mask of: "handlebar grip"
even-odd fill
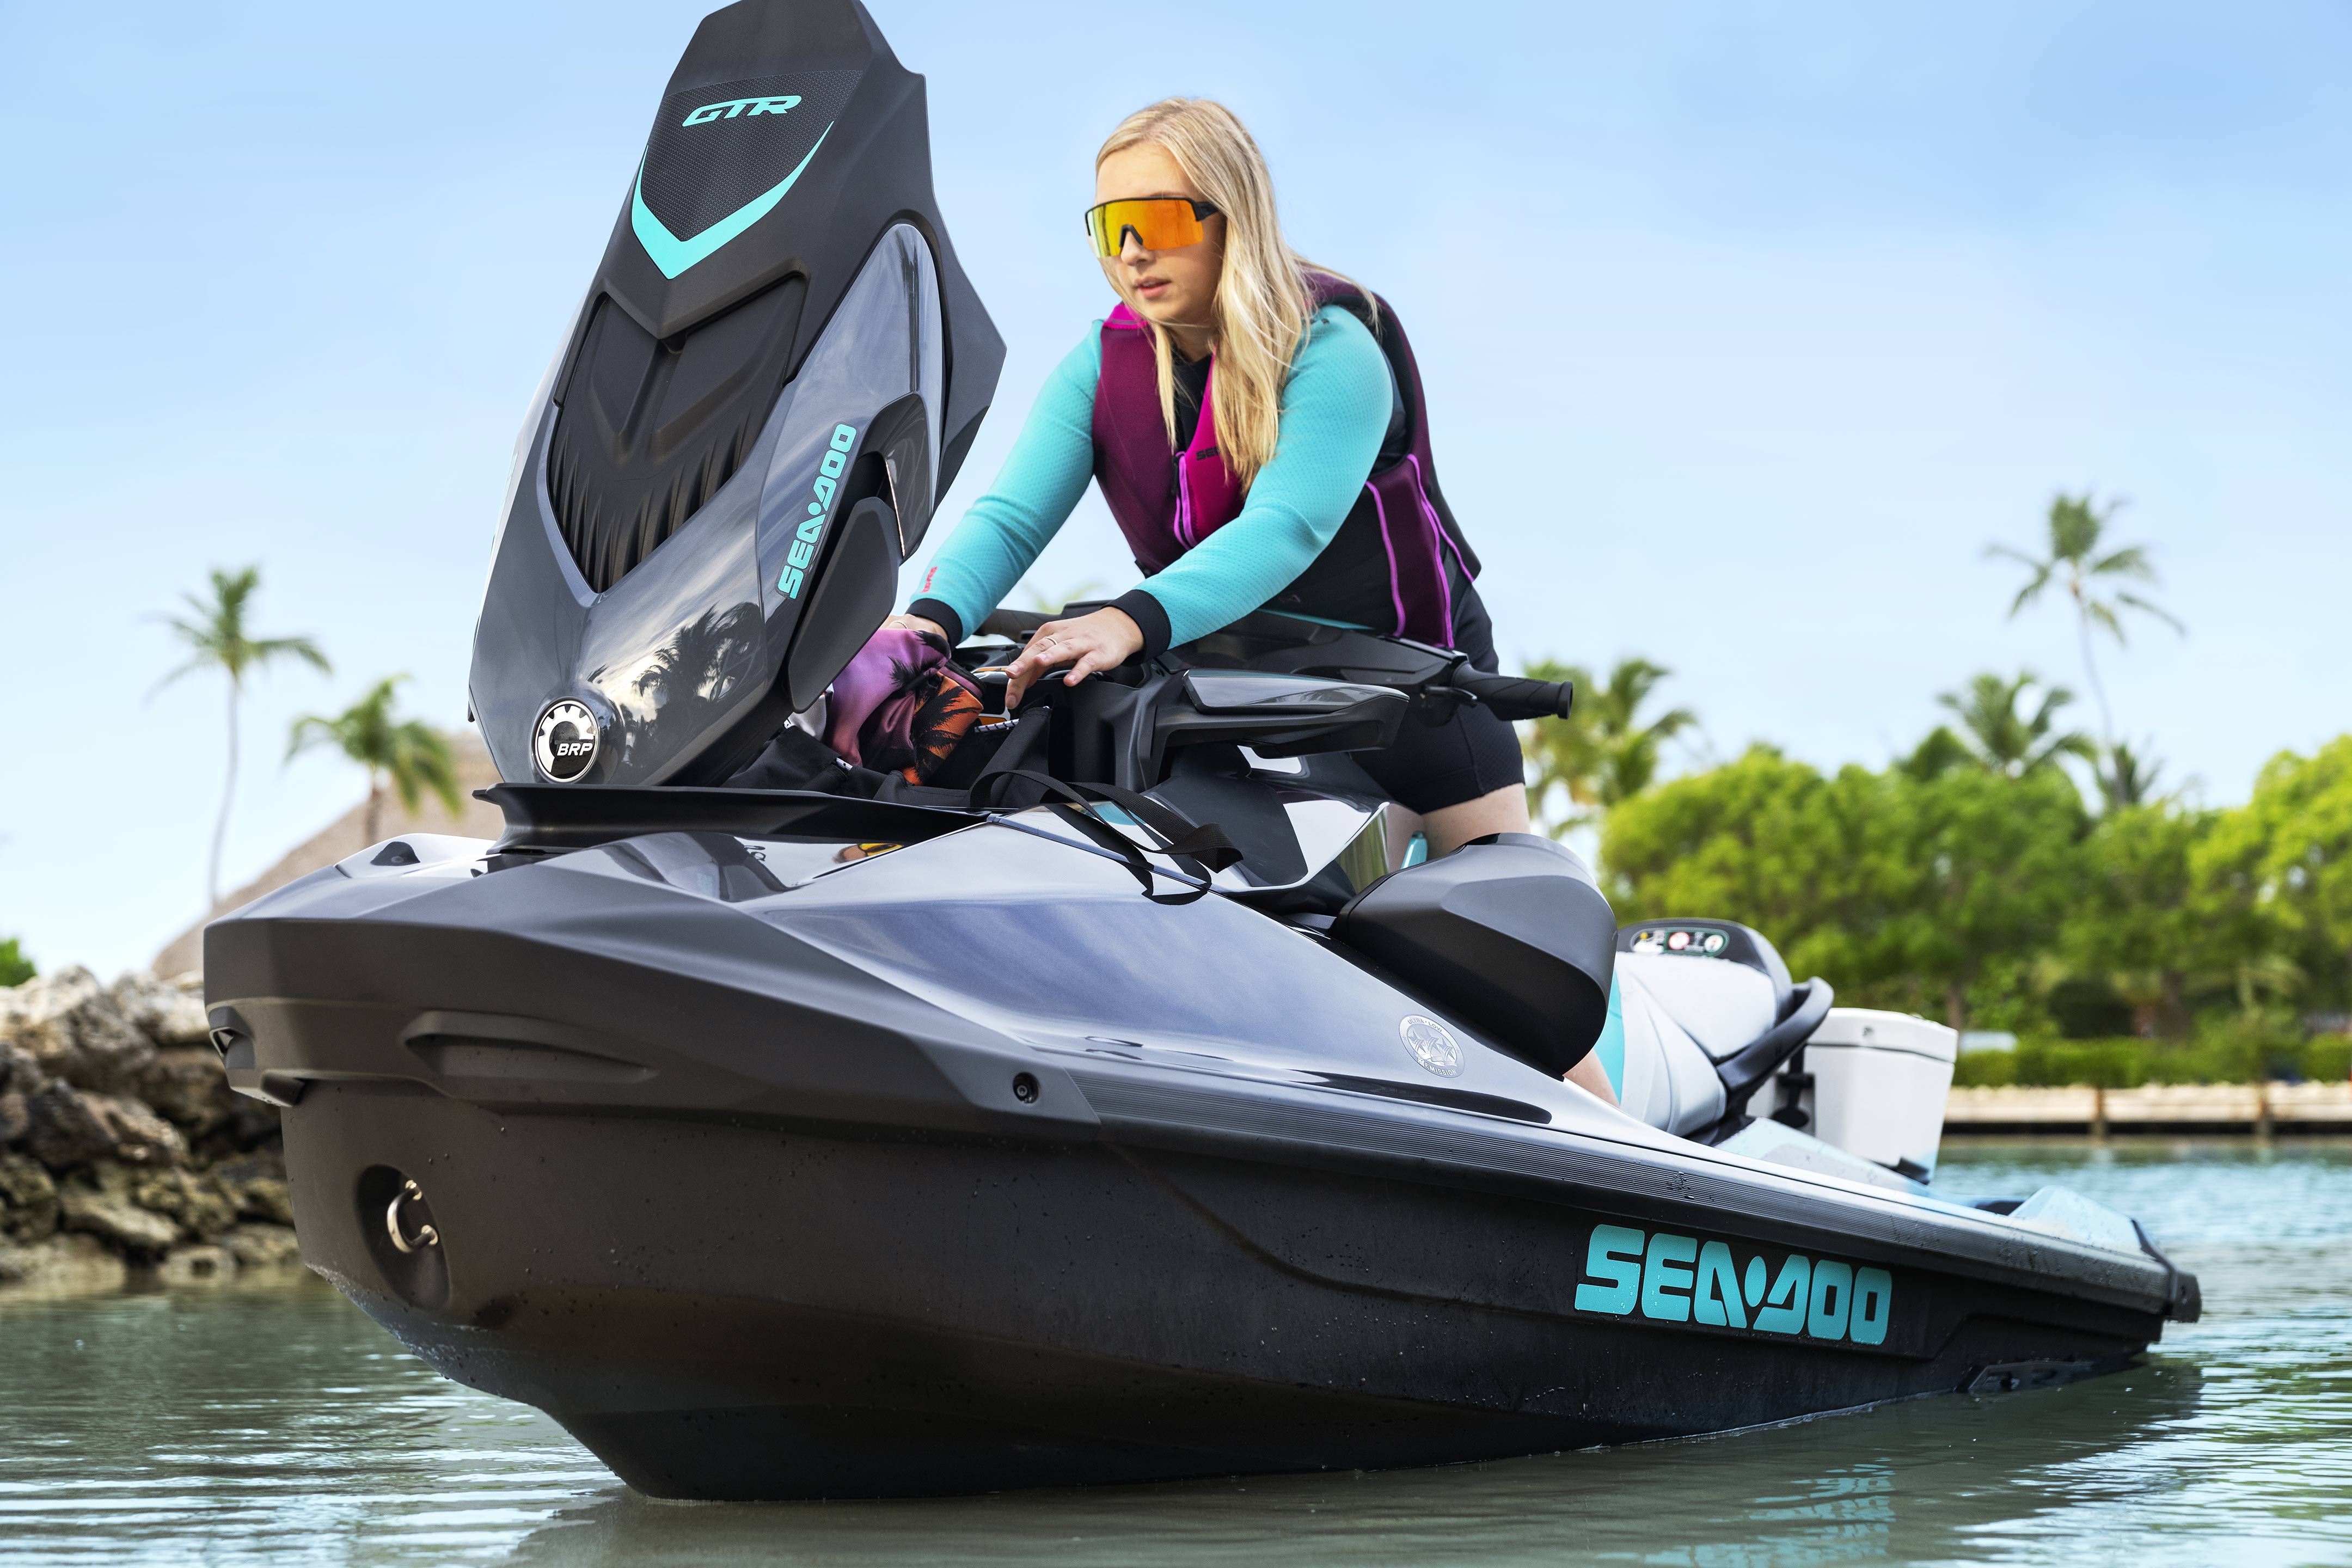
[[[1486,704],[1500,717],[1511,721],[1569,717],[1574,700],[1573,682],[1550,682],[1490,674],[1472,669],[1462,669],[1450,678],[1452,686]]]

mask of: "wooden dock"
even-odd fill
[[[2094,1135],[2184,1134],[2352,1134],[2352,1082],[2148,1086],[2133,1089],[2060,1088],[1956,1088],[1951,1091],[1944,1124],[1946,1135],[2068,1133]]]

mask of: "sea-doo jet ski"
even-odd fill
[[[635,1488],[681,1499],[865,1496],[1480,1458],[1738,1427],[1932,1392],[2047,1384],[2122,1365],[2198,1305],[2197,1287],[2124,1217],[2055,1189],[1988,1205],[1938,1196],[1916,1145],[1857,1152],[1813,1134],[1896,1079],[1823,1065],[1896,1018],[1841,1018],[1823,981],[1792,983],[1764,937],[1720,921],[1619,925],[1582,862],[1549,839],[1509,835],[1391,871],[1383,800],[1350,756],[1459,701],[1519,717],[1566,710],[1564,689],[1470,671],[1449,651],[1271,615],[1073,687],[1051,681],[955,753],[956,773],[911,787],[835,761],[794,790],[723,787],[815,701],[878,624],[992,393],[1000,346],[948,243],[930,190],[921,92],[855,0],[749,0],[706,19],[673,78],[604,259],[523,434],[477,637],[471,688],[509,826],[497,843],[405,834],[286,887],[207,930],[206,1002],[234,1087],[280,1106],[298,1230],[308,1262],[446,1376],[546,1410]],[[1630,1110],[1561,1082],[1598,1039]],[[955,657],[982,682],[1012,646],[986,635]]]

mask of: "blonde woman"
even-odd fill
[[[1213,100],[1169,99],[1129,116],[1102,146],[1087,226],[1119,307],[1092,326],[1048,380],[991,492],[975,503],[940,552],[915,601],[889,624],[960,641],[994,608],[1066,520],[1090,479],[1098,483],[1145,576],[1106,608],[1043,626],[1011,669],[1009,704],[1052,671],[1068,682],[1213,632],[1262,607],[1414,637],[1469,652],[1479,668],[1496,668],[1491,627],[1471,581],[1478,566],[1446,509],[1431,466],[1417,372],[1392,315],[1344,277],[1310,267],[1285,243],[1263,154],[1235,116]],[[1445,726],[1410,725],[1394,748],[1357,759],[1400,805],[1419,816],[1433,858],[1489,833],[1529,830],[1521,752],[1512,728],[1483,706],[1461,709]]]

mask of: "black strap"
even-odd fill
[[[992,805],[1051,805],[1089,839],[1113,852],[1138,879],[1147,895],[1157,901],[1189,902],[1209,890],[1211,875],[1241,861],[1244,854],[1215,824],[1198,824],[1178,811],[1138,793],[1108,784],[1063,781],[1035,770],[1011,769],[984,775],[971,789],[973,808],[985,809]],[[1158,895],[1154,877],[1163,873],[1151,864],[1141,847],[1096,810],[1097,800],[1118,806],[1159,840],[1159,852],[1176,861],[1193,890],[1181,895]],[[1014,782],[1034,787],[1036,796],[1027,803],[1009,801]]]

